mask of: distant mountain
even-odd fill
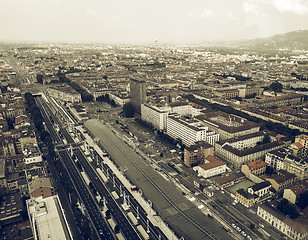
[[[297,30],[299,31],[295,31],[282,34],[275,35],[267,38],[263,38],[238,42],[239,47],[240,46],[244,46],[257,48],[270,49],[277,49],[281,48],[285,49],[286,48],[292,50],[297,49],[304,50],[308,50],[308,30]]]
[[[280,34],[265,38],[261,38],[249,40],[230,41],[218,42],[211,42],[203,43],[209,46],[214,46],[235,47],[246,48],[264,51],[270,50],[287,49],[292,50],[296,49],[301,50],[308,50],[308,30],[297,30],[299,31],[287,32],[289,33]]]

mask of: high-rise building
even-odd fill
[[[146,81],[139,79],[134,77],[130,79],[130,92],[131,102],[133,105],[136,111],[136,112],[140,113],[141,111],[141,104],[147,103],[146,102]]]

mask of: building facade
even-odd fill
[[[300,158],[293,156],[291,150],[290,150],[286,148],[280,148],[275,150],[274,150],[267,153],[265,157],[265,162],[267,163],[275,169],[278,170],[284,170],[290,173],[294,174],[301,180],[306,179],[308,176],[308,160],[306,159]]]
[[[145,104],[146,102],[146,81],[139,79],[135,78],[131,78],[130,81],[130,96],[131,102],[137,112],[140,113],[141,111],[141,104]]]
[[[164,110],[161,110],[160,108],[146,104],[142,104],[141,107],[141,119],[152,124],[155,128],[160,130],[162,131],[166,130],[167,124],[167,119],[168,111]]]

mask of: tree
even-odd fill
[[[43,84],[43,76],[40,74],[38,74],[37,77],[37,83]]]
[[[269,88],[271,91],[280,92],[282,92],[282,88],[283,88],[281,83],[280,83],[277,81],[276,81],[272,83]]]
[[[307,191],[303,193],[299,196],[298,204],[297,205],[302,209],[306,208],[308,205],[308,191]]]
[[[132,103],[130,102],[126,103],[123,107],[123,111],[124,117],[129,118],[133,117],[135,113],[135,109]]]
[[[286,199],[282,199],[279,203],[277,207],[277,209],[283,213],[284,214],[288,216],[293,219],[297,218],[299,215],[298,209],[297,209],[296,205],[289,203],[290,202]]]
[[[262,141],[262,144],[270,143],[271,142],[269,134],[265,134]]]
[[[274,168],[271,166],[267,166],[265,172],[266,174],[270,175],[274,173]]]

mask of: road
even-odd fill
[[[60,149],[58,152],[65,167],[73,184],[76,191],[86,210],[94,228],[99,239],[106,239],[111,240],[115,239],[114,235],[106,222],[98,206],[89,189],[84,181],[71,157],[66,149]],[[41,97],[37,97],[36,101],[41,111],[45,121],[46,126],[53,140],[58,143],[63,143],[61,138],[58,135],[54,128],[50,119],[56,119],[44,101]]]

